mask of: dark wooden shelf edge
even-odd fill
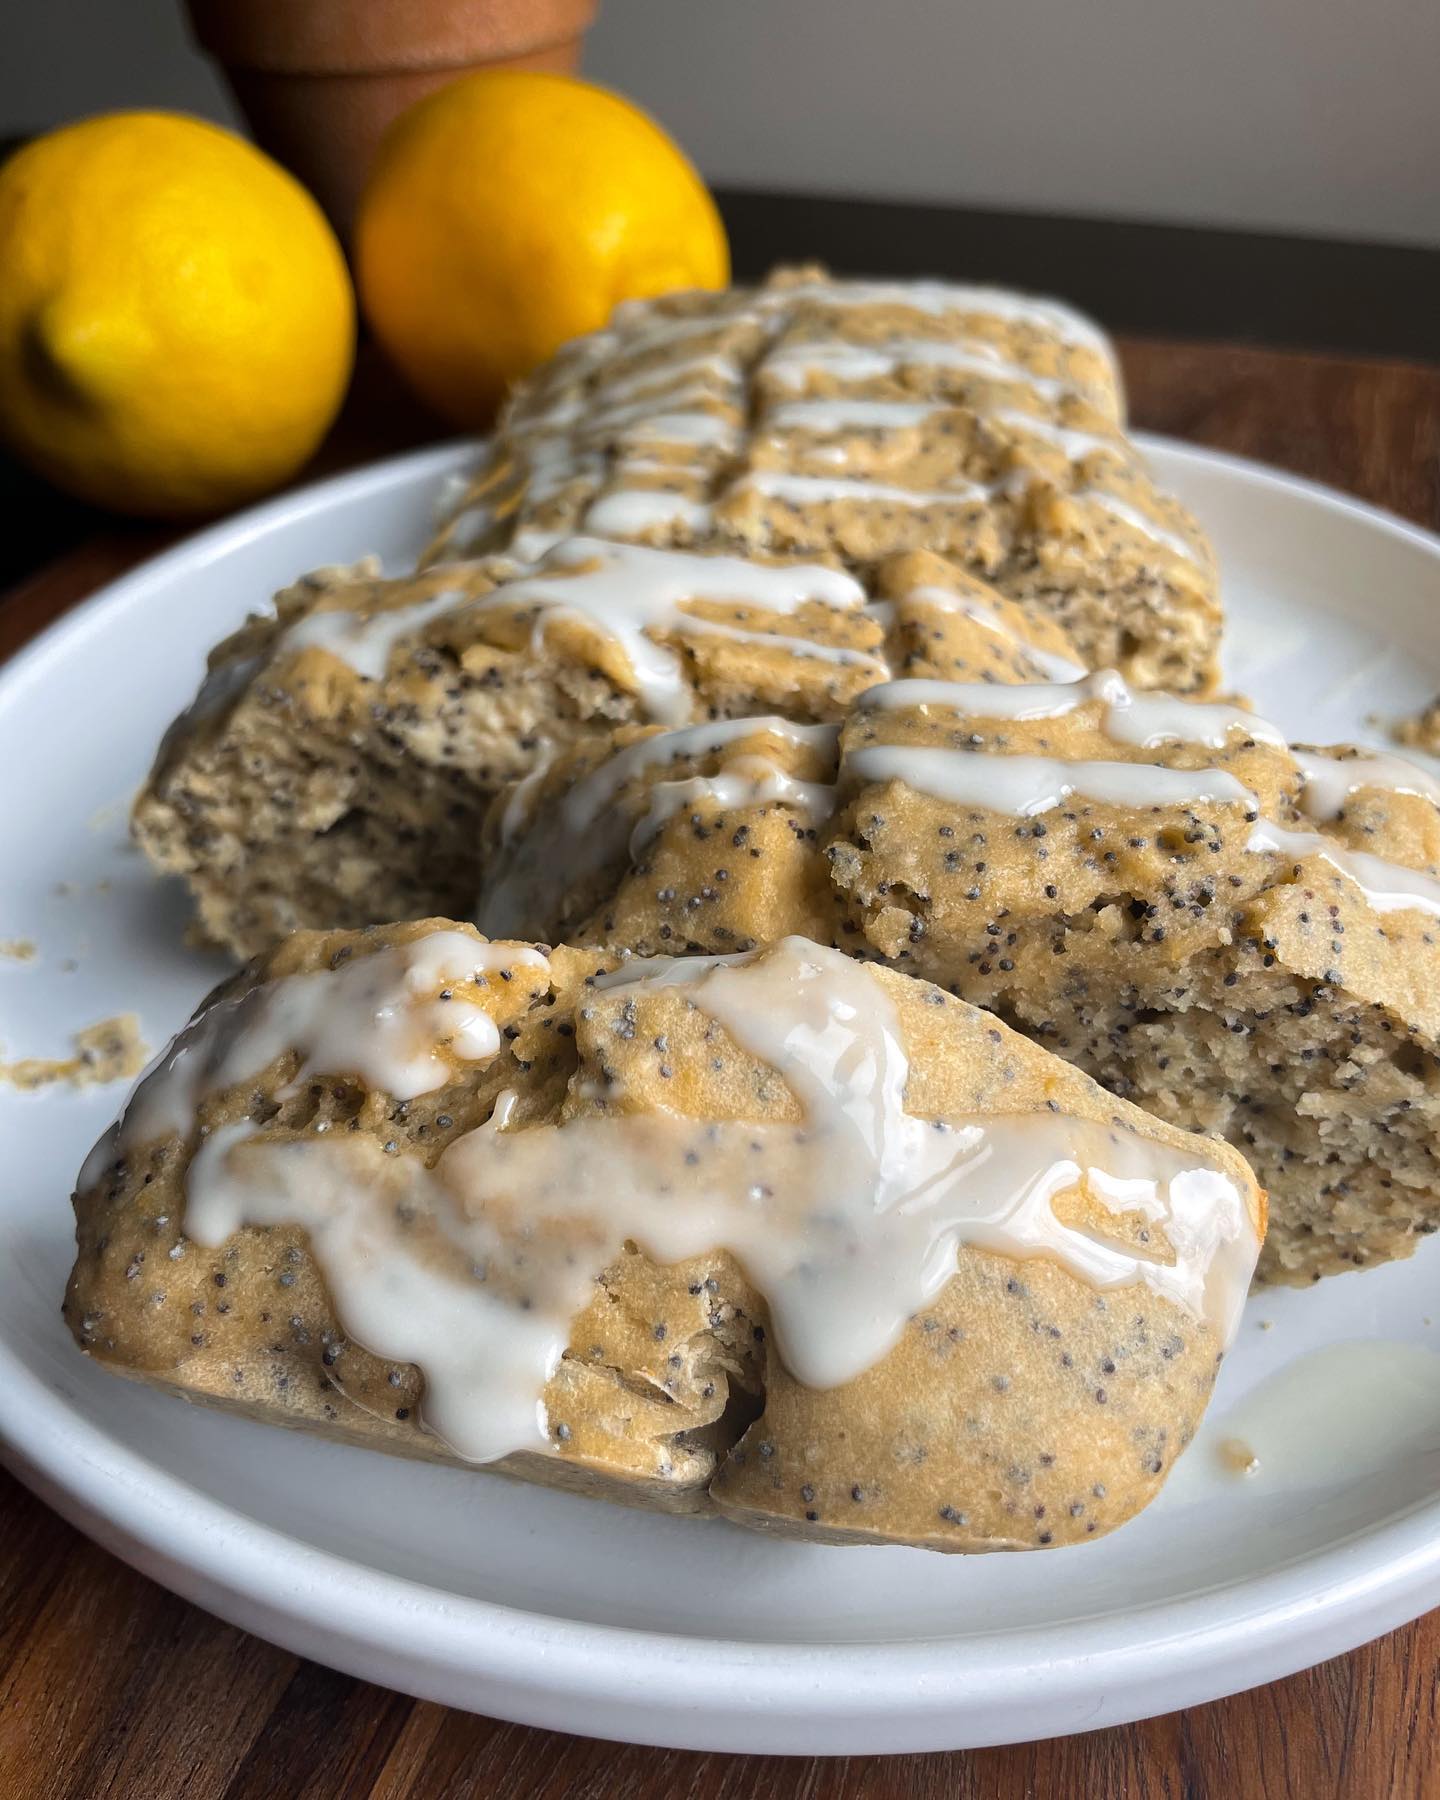
[[[731,237],[737,277],[755,278],[777,262],[819,260],[839,272],[902,276],[930,273],[1062,295],[1096,316],[1111,332],[1440,361],[1440,249],[1208,228],[992,210],[914,202],[770,192],[725,187],[716,191]]]

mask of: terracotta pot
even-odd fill
[[[258,143],[294,172],[317,197],[343,236],[348,234],[355,204],[380,137],[393,119],[416,99],[472,69],[499,65],[570,73],[578,68],[583,33],[592,21],[599,0],[350,0],[185,0],[195,38],[220,64]]]

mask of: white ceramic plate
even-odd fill
[[[1253,1301],[1206,1430],[1156,1506],[1107,1540],[1038,1555],[948,1559],[900,1549],[838,1549],[772,1542],[731,1527],[628,1512],[459,1470],[414,1465],[198,1410],[107,1376],[73,1349],[57,1311],[72,1248],[68,1195],[77,1165],[122,1098],[115,1089],[32,1093],[0,1092],[0,1423],[14,1468],[65,1515],[141,1569],[213,1611],[303,1654],[433,1700],[568,1731],[702,1748],[835,1753],[962,1747],[1073,1732],[1204,1701],[1337,1654],[1440,1601],[1440,1297],[1440,1244],[1403,1264]],[[208,645],[301,568],[377,550],[398,567],[421,545],[437,483],[465,457],[445,448],[399,459],[292,495],[199,536],[95,596],[0,673],[0,939],[35,939],[35,961],[0,961],[0,1054],[61,1055],[72,1031],[111,1013],[138,1010],[152,1046],[177,1027],[223,966],[181,947],[185,905],[126,845],[124,811],[162,726],[193,691]],[[1235,680],[1297,736],[1377,738],[1366,709],[1414,707],[1440,687],[1440,542],[1337,495],[1219,455],[1151,442],[1156,468],[1210,528],[1227,574]],[[1243,1429],[1263,1458],[1254,1478],[1222,1474],[1213,1443]],[[1377,1340],[1378,1347],[1303,1360],[1326,1343]],[[1286,1454],[1268,1437],[1277,1414],[1291,1421]]]

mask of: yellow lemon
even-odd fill
[[[729,280],[728,246],[718,210],[696,170],[661,128],[631,103],[591,83],[540,72],[494,69],[463,78],[419,102],[397,120],[383,141],[357,212],[355,254],[362,304],[375,331],[413,386],[433,407],[464,425],[484,424],[508,385],[573,337],[602,327],[617,302],[684,288],[717,288]]]
[[[81,496],[124,511],[173,516],[214,511],[253,497],[291,476],[313,451],[340,406],[354,356],[354,300],[342,252],[316,203],[288,174],[238,136],[200,121],[166,113],[125,112],[84,120],[34,140],[0,168],[0,433],[42,473]]]

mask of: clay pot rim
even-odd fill
[[[581,36],[593,21],[599,0],[408,0],[404,7],[358,3],[354,0],[287,0],[282,12],[272,0],[185,0],[193,36],[204,50],[232,68],[296,75],[373,75],[381,72],[458,68],[526,56]]]

